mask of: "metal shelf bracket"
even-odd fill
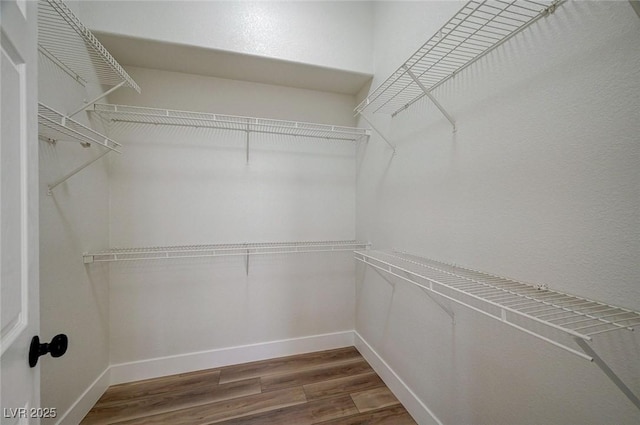
[[[451,318],[452,325],[456,325],[455,318],[455,314],[452,309],[445,305],[433,296],[431,291],[426,289],[422,287],[420,287],[423,293],[424,293],[443,311]]]
[[[53,189],[104,156],[111,151],[119,152],[120,144],[103,135],[92,129],[81,124],[53,109],[39,102],[38,107],[38,126],[39,138],[53,145],[58,141],[71,141],[80,143],[81,146],[85,148],[89,147],[93,144],[106,148],[106,150],[96,157],[86,162],[60,178],[48,186],[48,194],[51,195]]]
[[[90,165],[96,162],[106,155],[110,152],[110,150],[106,150],[96,157],[86,162],[63,176],[59,179],[52,183],[48,185],[48,195],[52,197],[52,190],[56,187],[64,182]]]
[[[437,299],[430,293],[430,289],[425,288],[421,285],[416,282],[409,277],[405,277],[401,276],[393,271],[391,266],[387,267],[387,269],[383,269],[378,267],[374,264],[372,264],[367,261],[367,257],[355,258],[359,260],[366,264],[371,265],[373,270],[388,283],[395,289],[395,283],[388,279],[382,272],[383,271],[396,277],[418,286],[436,305],[450,317],[452,321],[452,325],[455,325],[455,315],[452,310]]]
[[[422,83],[417,76],[413,73],[409,67],[406,64],[402,66],[406,72],[411,78],[420,88],[424,93],[431,101],[440,111],[451,124],[453,128],[453,132],[456,133],[456,124],[453,118],[444,108],[431,93]]]
[[[639,18],[640,16],[640,0],[629,0],[629,2],[632,7],[638,16]]]
[[[107,96],[116,90],[125,85],[126,81],[123,81],[117,85],[106,91],[89,101],[85,101],[83,105],[67,115],[67,117],[72,117],[82,111],[91,107],[98,101]]]
[[[396,149],[394,145],[390,142],[384,134],[384,133],[379,130],[366,116],[362,111],[357,112],[369,125],[386,143],[393,150],[393,154],[395,154],[396,153]]]
[[[246,163],[249,164],[249,157],[250,139],[250,132],[248,129],[246,132]]]
[[[606,363],[585,340],[579,338],[575,338],[575,341],[588,356],[592,357],[593,361],[605,374],[624,394],[635,406],[636,408],[640,410],[640,400],[631,390]]]

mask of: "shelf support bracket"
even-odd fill
[[[94,104],[99,100],[107,96],[124,85],[127,81],[122,81],[122,82],[113,87],[90,101],[85,102],[85,104],[79,108],[72,112],[66,116],[70,118],[82,111],[90,107]]]
[[[387,139],[381,131],[377,129],[373,123],[369,120],[363,112],[358,112],[361,117],[370,125],[372,129],[378,133],[385,142],[390,146],[393,151],[394,155],[396,151],[396,150],[395,146]]]
[[[629,2],[634,10],[638,16],[639,18],[640,16],[640,0],[629,0]]]
[[[375,268],[372,269],[384,280],[395,290],[395,283],[393,282],[389,279],[379,270]]]
[[[435,297],[433,296],[432,292],[434,292],[432,283],[430,281],[429,285],[429,289],[425,288],[421,285],[416,285],[442,310],[450,317],[453,325],[455,325],[455,315],[452,309],[444,304]],[[414,281],[415,284],[416,282],[409,277],[406,277],[407,280]]]
[[[455,315],[453,311],[448,307],[438,300],[431,294],[429,289],[424,288],[420,285],[416,285],[437,305],[450,317],[452,321],[452,325],[455,325]],[[395,289],[395,283],[389,279],[379,270],[375,267],[373,267],[373,270],[388,283]],[[406,280],[413,281],[411,278],[405,277]],[[396,275],[397,277],[401,276]]]
[[[246,163],[249,164],[249,156],[250,138],[250,132],[248,129],[246,132]]]
[[[246,251],[245,260],[245,264],[246,274],[248,277],[249,271],[249,257],[250,257],[249,253],[249,249],[247,249]]]
[[[455,120],[453,118],[435,98],[431,93],[422,83],[412,71],[404,64],[403,67],[408,75],[409,75],[420,88],[424,93],[434,104],[447,119],[451,124],[453,128],[453,132],[455,133],[457,129],[456,128]]]
[[[448,307],[435,298],[430,292],[430,291],[424,288],[420,287],[421,290],[437,305],[451,318],[452,324],[453,325],[455,325],[455,315],[453,311]]]
[[[607,376],[624,394],[640,411],[640,400],[631,390],[615,373],[597,353],[593,349],[586,341],[580,338],[574,338],[576,342],[585,353],[593,358],[594,363],[604,372]]]
[[[106,155],[110,152],[110,150],[106,150],[95,158],[81,165],[48,186],[48,195],[52,196],[52,190],[56,187],[87,167],[100,159]]]

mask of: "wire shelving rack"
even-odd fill
[[[264,133],[326,139],[333,140],[358,141],[369,136],[369,130],[360,128],[301,122],[249,117],[185,111],[107,104],[95,104],[92,112],[113,123],[123,122],[127,123],[146,124],[203,128],[210,128],[243,131],[250,133]]]
[[[59,141],[67,141],[78,142],[84,147],[88,147],[95,143],[107,149],[103,153],[74,169],[54,182],[48,185],[48,192],[50,196],[53,189],[68,179],[104,156],[111,151],[121,153],[119,149],[121,145],[113,140],[87,127],[51,108],[39,102],[38,107],[38,129],[39,137],[50,143],[54,144]]]
[[[100,262],[107,262],[153,260],[184,258],[195,258],[229,256],[242,256],[303,253],[318,252],[336,252],[368,249],[370,244],[353,240],[341,240],[338,241],[277,242],[273,243],[245,243],[200,245],[164,246],[140,248],[116,248],[100,252],[83,254],[83,260],[85,264]]]
[[[590,341],[595,335],[618,330],[627,330],[632,331],[634,326],[640,325],[640,313],[626,309],[551,290],[541,285],[533,285],[400,252],[371,250],[355,252],[355,257],[358,261],[406,280],[408,275],[414,279],[411,283],[457,303],[499,320],[580,356],[585,358],[584,354],[560,342],[551,339],[532,329],[541,325],[574,338]],[[530,328],[525,327],[527,322],[536,323]]]
[[[640,313],[627,309],[548,289],[545,285],[534,285],[397,251],[366,250],[353,253],[356,260],[376,269],[419,287],[453,318],[453,312],[437,300],[443,298],[490,317],[587,360],[593,361],[639,410],[640,400],[595,351],[589,344],[596,335],[618,331],[633,331],[635,326],[640,326]],[[572,347],[567,343],[572,340],[580,349]]]
[[[120,144],[82,124],[39,102],[38,109],[38,113],[39,135],[49,141],[73,141],[78,142],[86,146],[94,143],[102,146],[108,149],[119,153]]]
[[[89,83],[97,83],[110,86],[123,87],[129,87],[140,93],[140,88],[136,83],[63,1],[59,0],[40,0],[38,6],[38,45],[40,52],[49,58],[82,85]]]
[[[359,115],[365,111],[395,115],[406,109],[424,96],[431,99],[456,129],[454,120],[432,96],[431,91],[539,19],[555,11],[556,7],[566,0],[470,0],[399,68],[371,93],[354,109]]]
[[[50,60],[81,85],[85,86],[90,83],[112,87],[92,99],[88,100],[71,112],[61,113],[41,103],[38,110],[39,136],[49,142],[66,141],[70,140],[79,142],[85,147],[95,144],[107,148],[104,152],[84,163],[49,185],[49,194],[57,186],[112,151],[119,152],[120,144],[105,136],[75,121],[71,118],[89,107],[99,100],[121,87],[128,87],[140,92],[140,88],[136,83],[91,32],[62,0],[38,0],[38,51]]]

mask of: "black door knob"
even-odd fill
[[[50,353],[52,357],[60,357],[66,353],[68,345],[68,337],[64,334],[59,334],[52,338],[51,343],[41,343],[38,336],[33,337],[30,345],[29,356],[29,363],[30,367],[35,367],[40,356]]]

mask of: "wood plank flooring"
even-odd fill
[[[114,424],[125,425],[205,425],[209,424],[232,425],[317,425],[415,425],[415,422],[375,372],[354,347],[338,349],[286,357],[123,384],[110,387],[83,420],[82,425]]]

